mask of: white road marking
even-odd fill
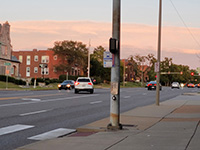
[[[130,96],[124,96],[125,99],[132,97]]]
[[[90,104],[97,104],[103,102],[101,101],[93,101],[95,102],[90,102]]]
[[[17,125],[7,126],[9,127],[0,128],[0,135],[3,135],[15,132],[27,129],[32,128],[35,126],[26,125],[22,125],[18,124]]]
[[[94,94],[90,95],[83,95],[81,96],[67,97],[55,99],[45,100],[41,101],[37,101],[25,102],[19,103],[5,104],[0,105],[0,107],[6,107],[13,106],[24,105],[38,103],[44,103],[48,102],[59,101],[71,99],[75,99],[89,97],[97,96],[100,94]]]
[[[28,138],[28,139],[33,140],[44,140],[51,139],[66,135],[77,131],[74,129],[58,128],[60,129],[57,129],[47,132],[34,136]]]
[[[24,116],[37,114],[42,113],[49,111],[51,110],[42,110],[40,111],[32,112],[21,114],[20,115],[20,116]]]
[[[26,100],[35,101],[41,101],[41,99],[36,99],[26,98],[22,98],[22,100]]]
[[[147,93],[143,93],[142,95],[147,95]]]

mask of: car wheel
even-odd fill
[[[79,93],[78,92],[77,88],[76,90],[75,88],[75,94]]]
[[[57,89],[60,90],[61,90],[61,88]]]
[[[93,94],[94,90],[92,90],[94,89],[90,90],[90,94]]]

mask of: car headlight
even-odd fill
[[[69,87],[72,85],[68,84],[65,86]]]
[[[58,87],[61,87],[60,83],[59,85],[58,83]]]

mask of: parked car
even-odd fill
[[[93,83],[91,79],[92,78],[86,77],[78,77],[75,83],[75,93],[79,93],[81,91],[87,91],[91,93],[91,95],[94,91]]]
[[[188,86],[186,87],[190,88],[194,88],[196,86],[192,83],[190,83],[186,85]]]
[[[156,90],[156,83],[157,85],[156,81],[150,81],[147,86],[147,89],[150,90]],[[162,87],[160,83],[160,90],[162,90]]]
[[[178,88],[179,89],[180,88],[180,84],[177,82],[173,82],[171,85],[172,90],[174,88]]]
[[[70,90],[74,88],[75,86],[74,81],[72,80],[66,80],[64,81],[60,84],[58,84],[58,88],[59,90],[63,89],[67,90],[68,88]]]

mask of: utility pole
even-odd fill
[[[160,57],[161,53],[160,55],[161,51],[161,28],[162,22],[161,24],[162,20],[162,0],[160,0],[159,9],[159,16],[158,31],[158,45],[157,58],[158,68],[156,82],[157,82],[156,87],[156,105],[160,106],[159,105],[160,99]]]
[[[113,24],[112,31],[112,37],[110,40],[110,51],[113,55],[113,65],[111,69],[111,86],[110,105],[110,124],[108,125],[108,129],[122,129],[122,127],[120,123],[119,124],[120,120],[120,27],[121,21],[120,17],[121,17],[120,13],[121,6],[120,8],[121,2],[121,0],[113,0],[113,19],[112,26]]]
[[[91,44],[90,46],[90,40],[89,42],[88,55],[88,77],[90,77],[90,48]]]

